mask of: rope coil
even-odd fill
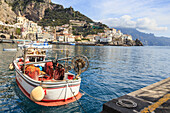
[[[116,105],[123,107],[129,108],[133,108],[137,107],[137,103],[136,103],[133,101],[129,99],[118,99],[118,102],[116,102]]]

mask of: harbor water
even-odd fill
[[[116,98],[134,91],[154,83],[164,79],[170,77],[170,47],[163,46],[161,47],[155,46],[133,47],[128,47],[106,46],[83,46],[61,45],[53,45],[53,48],[70,49],[70,56],[75,56],[80,54],[88,57],[90,64],[89,69],[85,72],[81,74],[82,81],[81,84],[81,88],[84,92],[80,91],[83,95],[79,101],[84,109],[87,113],[98,113],[102,111],[102,106],[105,101],[98,100],[100,99],[108,101],[114,98]],[[16,54],[16,51],[3,51],[3,48],[15,48],[18,46],[14,44],[0,44],[0,112],[4,112],[27,113],[54,113],[84,113],[83,109],[79,105],[77,102],[74,102],[63,106],[55,107],[44,107],[37,105],[31,101],[21,92],[16,83],[15,78],[15,71],[9,71],[8,66],[12,61]],[[54,58],[57,52],[58,58],[65,56],[64,55],[64,51],[54,51],[48,50],[48,58]],[[92,97],[88,96],[91,95]]]

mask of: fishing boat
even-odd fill
[[[31,100],[37,104],[44,106],[59,106],[67,104],[75,101],[81,98],[81,93],[79,92],[81,80],[80,74],[85,71],[86,71],[89,65],[89,63],[87,57],[81,55],[73,57],[68,57],[68,53],[66,58],[62,58],[58,59],[56,58],[53,60],[46,60],[46,57],[45,50],[39,49],[34,49],[24,48],[24,54],[20,57],[16,58],[13,62],[13,65],[15,69],[16,73],[16,81],[18,86],[23,93]],[[77,74],[74,74],[69,72],[72,68]],[[59,61],[65,62],[65,66],[58,62],[61,62]],[[70,67],[68,63],[70,59],[71,61],[71,65]],[[12,69],[11,66],[10,69]]]
[[[24,46],[28,48],[30,47],[33,48],[52,48],[52,45],[50,45],[46,42],[42,43],[35,42],[27,43],[24,42],[23,44],[18,44],[18,47],[22,49]]]

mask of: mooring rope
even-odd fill
[[[83,110],[85,113],[87,113],[83,107],[78,100],[74,94],[71,88],[72,87],[69,87],[74,97],[79,105]],[[69,85],[68,81],[66,81],[68,84]]]
[[[107,100],[100,99],[92,96],[87,93],[81,89],[80,88],[81,91],[90,97],[100,101],[107,102]]]

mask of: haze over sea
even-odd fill
[[[92,96],[98,98],[109,101],[114,98],[116,98],[134,91],[146,86],[154,83],[164,79],[170,77],[170,58],[169,60],[170,52],[170,47],[162,46],[161,47],[155,46],[133,47],[128,47],[106,46],[77,46],[53,45],[54,48],[67,48],[72,49],[71,56],[76,56],[74,55],[81,54],[86,56],[89,58],[90,66],[88,70],[81,75],[82,78],[81,89]],[[33,113],[31,112],[42,113],[52,113],[50,112],[59,113],[82,113],[83,111],[77,102],[74,102],[64,106],[56,107],[44,107],[36,105],[24,96],[18,87],[15,80],[15,71],[8,71],[8,66],[11,62],[14,55],[15,57],[15,52],[2,51],[3,48],[14,48],[18,45],[4,44],[0,44],[0,97],[0,112],[26,112]],[[102,111],[102,106],[104,102],[95,99],[90,97],[83,93],[84,94],[79,101],[87,113],[98,113]],[[54,58],[56,51],[48,50],[48,57]],[[64,52],[61,51],[57,51],[58,57],[63,56]]]

